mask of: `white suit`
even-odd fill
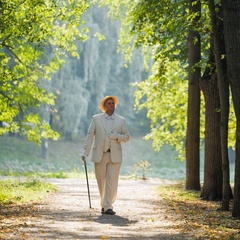
[[[84,147],[83,155],[90,156],[90,160],[95,163],[95,173],[98,184],[100,194],[101,198],[101,205],[104,210],[111,209],[113,208],[113,204],[116,198],[118,182],[120,167],[122,160],[122,148],[121,143],[126,142],[130,140],[130,134],[126,126],[126,123],[124,118],[116,114],[112,114],[113,121],[111,129],[108,128],[106,118],[108,115],[106,113],[102,113],[93,116],[88,131]],[[108,153],[106,148],[110,149]]]

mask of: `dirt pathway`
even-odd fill
[[[87,239],[125,239],[130,240],[137,239],[188,239],[187,236],[183,236],[179,231],[177,226],[181,220],[176,220],[175,216],[171,216],[166,205],[164,205],[157,193],[156,188],[160,185],[169,183],[162,180],[148,180],[144,181],[138,180],[120,180],[117,199],[114,206],[116,213],[114,216],[100,214],[99,197],[96,180],[89,180],[91,196],[92,209],[89,209],[86,181],[77,179],[53,179],[49,181],[55,184],[60,188],[58,192],[47,199],[45,203],[37,206],[30,216],[26,217],[25,224],[18,226],[18,230],[10,234],[7,239],[45,239],[49,240],[54,239]]]

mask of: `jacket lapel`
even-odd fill
[[[114,115],[114,119],[112,128],[113,132],[118,123],[118,119],[116,115]]]
[[[100,119],[103,126],[105,130],[107,130],[106,119],[106,117],[104,113],[103,113]]]

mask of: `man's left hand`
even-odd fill
[[[112,131],[108,136],[109,138],[113,140],[117,140],[118,138],[118,133]]]

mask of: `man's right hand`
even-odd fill
[[[81,155],[82,160],[85,162],[86,162],[86,156],[85,155]]]

